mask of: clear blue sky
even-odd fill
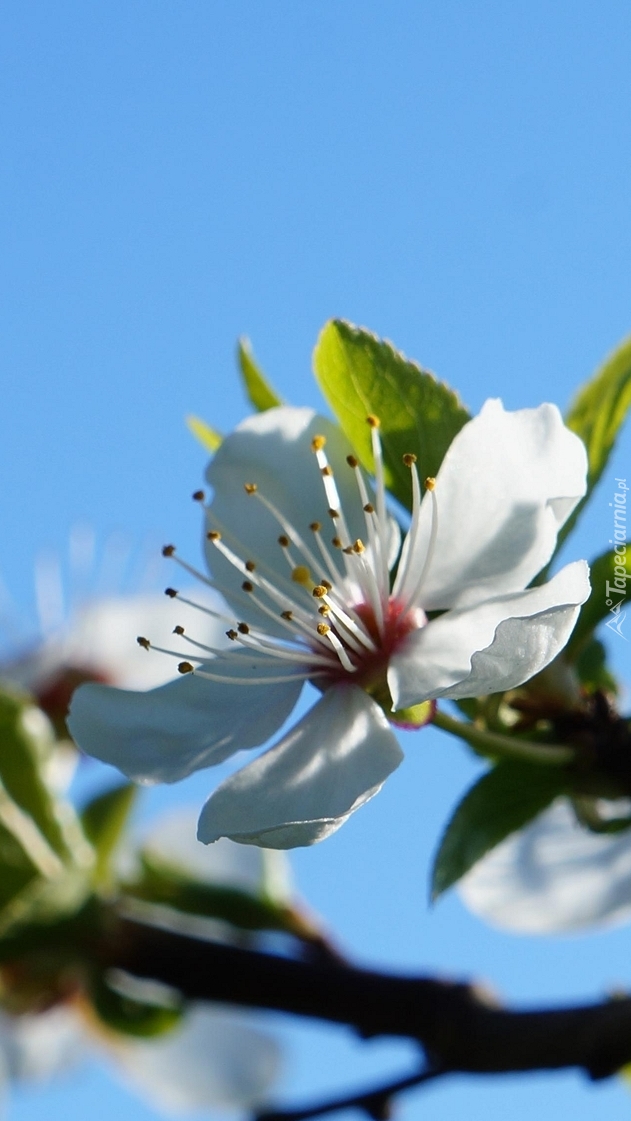
[[[42,545],[65,551],[71,525],[88,521],[102,540],[116,528],[136,539],[174,540],[194,558],[198,548],[198,520],[189,496],[200,480],[204,456],[184,428],[183,415],[195,411],[226,431],[240,418],[245,405],[233,373],[234,338],[244,332],[284,396],[298,403],[317,403],[309,359],[319,326],[331,315],[345,316],[384,335],[457,387],[473,410],[490,394],[514,408],[552,398],[564,407],[576,386],[631,327],[631,127],[630,8],[614,0],[386,2],[163,0],[5,0],[0,15],[0,185],[3,432],[0,442],[2,540],[0,572],[25,612],[33,612],[32,565]],[[379,796],[332,839],[295,857],[301,890],[364,961],[488,978],[511,999],[583,998],[629,981],[629,930],[548,942],[499,936],[467,916],[454,896],[430,912],[426,905],[427,867],[439,827],[474,768],[459,746],[436,731],[404,736],[408,759]],[[629,1109],[628,1093],[619,1085],[589,1088],[572,1075],[496,1081],[457,1080],[404,1099],[400,1117],[439,1120],[570,1116],[582,1121]],[[284,1092],[290,1101],[376,1069],[376,1047],[306,1029],[294,1034]],[[9,1119],[153,1117],[95,1068],[55,1091],[17,1096]],[[610,533],[606,483],[573,550],[591,556],[605,545]],[[184,797],[200,802],[215,778],[207,773],[180,787],[151,794],[153,808]],[[627,432],[611,474],[629,475],[631,443]]]

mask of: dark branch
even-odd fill
[[[421,1042],[432,1064],[451,1071],[495,1073],[579,1067],[595,1079],[607,1077],[631,1060],[631,998],[618,999],[584,1006],[528,1011],[511,1011],[495,1005],[475,986],[431,978],[390,975],[356,968],[341,962],[304,962],[206,941],[117,917],[101,946],[102,964],[121,968],[140,977],[157,979],[179,990],[185,997],[277,1010],[351,1026],[365,1037],[384,1035],[409,1037]]]
[[[357,1108],[363,1111],[374,1121],[385,1121],[389,1118],[392,1098],[402,1092],[437,1078],[445,1072],[439,1069],[424,1069],[424,1070],[373,1089],[319,1103],[302,1109],[273,1111],[258,1114],[253,1121],[308,1121],[313,1118],[348,1108]]]

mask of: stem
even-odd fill
[[[446,1073],[440,1068],[429,1068],[403,1078],[395,1080],[373,1089],[343,1096],[302,1108],[264,1112],[257,1115],[253,1121],[308,1121],[312,1118],[350,1108],[358,1108],[377,1121],[384,1121],[390,1116],[389,1109],[392,1096],[430,1081]]]
[[[466,741],[476,750],[487,756],[498,756],[523,760],[541,764],[547,764],[559,766],[570,763],[574,760],[575,754],[572,748],[556,744],[538,744],[530,741],[482,730],[469,723],[458,720],[437,709],[432,722],[443,730]]]

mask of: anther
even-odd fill
[[[256,493],[258,489],[257,484],[253,483],[245,483],[244,488],[247,494],[252,495]]]
[[[311,583],[311,578],[309,570],[306,566],[298,566],[293,569],[291,576],[293,581],[304,586]]]
[[[147,650],[149,650],[151,645],[149,640],[145,637],[141,636],[137,636],[137,643],[142,647]]]
[[[331,544],[336,548],[341,548],[342,543],[340,538],[336,536],[331,539]]]
[[[199,489],[192,494],[192,499],[197,502],[203,502],[205,498],[205,494],[203,490]]]
[[[286,535],[283,534],[278,537],[278,543],[281,547],[285,548],[289,547],[290,543],[290,538]]]
[[[338,510],[331,508],[330,507],[328,511],[330,518],[335,519],[339,518],[340,514]]]
[[[323,578],[321,581],[321,583],[325,588],[327,591],[331,591],[333,587],[333,586],[328,580]]]
[[[243,622],[239,622],[237,628],[240,634],[246,635],[250,633],[250,629],[248,625]]]
[[[353,546],[350,546],[343,548],[342,551],[345,555],[353,555],[354,551],[354,550]]]
[[[403,462],[406,467],[412,467],[417,461],[417,456],[413,453],[405,453],[402,457]]]
[[[174,555],[176,548],[174,545],[165,545],[162,549],[162,557],[170,557]]]
[[[321,523],[317,521],[311,522],[309,527],[312,532],[316,533],[320,531],[321,529]]]
[[[193,665],[189,662],[184,661],[179,663],[178,668],[178,673],[185,674],[192,673],[194,669]]]
[[[221,533],[216,530],[212,530],[207,532],[207,539],[214,542],[221,540]]]
[[[366,423],[372,428],[380,428],[380,421],[379,417],[373,414],[371,414],[366,417]]]
[[[235,641],[238,637],[238,633],[237,631],[233,629],[229,629],[226,633],[227,637],[233,641]]]
[[[326,437],[322,435],[316,435],[311,442],[311,449],[314,453],[319,451],[323,449],[326,444]]]
[[[246,592],[251,593],[254,589],[254,585],[249,581],[244,581],[242,584],[242,589]]]
[[[182,625],[178,625],[174,628],[173,633],[179,635],[184,635],[185,632],[184,627],[180,626]]]
[[[365,512],[371,514],[375,512],[374,507],[371,503],[367,503],[367,504],[363,506],[364,513]]]
[[[323,477],[329,477],[333,476],[333,468],[328,464],[321,468],[321,473]]]
[[[347,464],[352,468],[356,468],[359,466],[359,462],[356,457],[352,455],[347,455],[346,460]]]
[[[319,614],[326,616],[330,614],[331,608],[326,604],[322,604],[318,609]]]
[[[424,483],[426,490],[431,491],[435,490],[436,480],[434,477],[427,477]]]
[[[246,560],[245,565],[246,570],[249,572],[254,572],[256,568],[256,563],[251,560]]]
[[[365,547],[362,541],[358,538],[354,543],[352,549],[356,554],[360,554],[365,551]]]
[[[173,598],[177,597],[178,593],[176,589],[169,587],[167,587],[164,594],[171,598]]]
[[[280,617],[285,620],[288,621],[292,621],[293,619],[293,612],[289,610],[287,610],[282,612]]]
[[[317,632],[320,636],[324,636],[328,634],[331,628],[325,623],[319,623],[316,628]]]
[[[323,598],[327,593],[327,589],[322,585],[316,585],[312,591],[312,595],[316,598]]]

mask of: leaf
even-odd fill
[[[623,557],[622,563],[616,559],[616,553],[612,550],[602,554],[590,564],[591,594],[581,608],[577,622],[566,648],[565,655],[569,661],[574,661],[592,635],[595,627],[606,618],[610,629],[618,629],[618,633],[622,634],[622,622],[624,605],[631,599],[631,564],[628,568]],[[631,558],[631,543],[627,542],[625,546],[625,557]],[[615,571],[616,567],[622,568],[628,576],[621,575]]]
[[[214,453],[219,447],[223,441],[221,434],[214,429],[203,420],[194,415],[190,415],[186,417],[186,422],[189,429],[207,451]]]
[[[461,878],[482,857],[506,837],[524,826],[550,804],[568,785],[562,768],[542,766],[511,760],[499,763],[484,775],[467,793],[456,809],[446,828],[435,860],[432,878],[432,899],[436,898]]]
[[[571,530],[606,466],[618,433],[631,406],[631,336],[612,353],[590,381],[581,388],[572,403],[566,418],[566,425],[581,438],[586,446],[588,458],[588,483],[587,494],[578,505],[559,535],[559,541],[563,540]]]
[[[183,1017],[183,1005],[175,1001],[171,1004],[146,1003],[112,987],[101,973],[94,972],[90,980],[89,992],[92,1003],[99,1018],[110,1028],[122,1034],[144,1038],[156,1037],[172,1030]]]
[[[85,834],[96,851],[96,859],[94,877],[97,882],[108,879],[110,859],[123,833],[139,789],[133,783],[123,783],[92,799],[81,813],[81,820]]]
[[[238,340],[237,351],[237,359],[247,397],[256,412],[262,412],[283,404],[282,398],[275,391],[266,378],[253,356],[250,343],[247,338],[243,337]]]
[[[322,329],[314,354],[314,371],[323,393],[341,426],[367,470],[374,471],[370,431],[365,419],[372,414],[379,418],[387,487],[407,509],[411,504],[410,470],[402,462],[403,455],[410,452],[416,455],[421,479],[435,475],[453,438],[470,418],[455,392],[428,372],[408,360],[389,343],[364,330],[341,320],[331,320]]]
[[[589,694],[599,690],[616,695],[619,690],[618,683],[607,666],[605,646],[597,639],[593,638],[582,647],[575,663],[575,668],[581,684]]]

